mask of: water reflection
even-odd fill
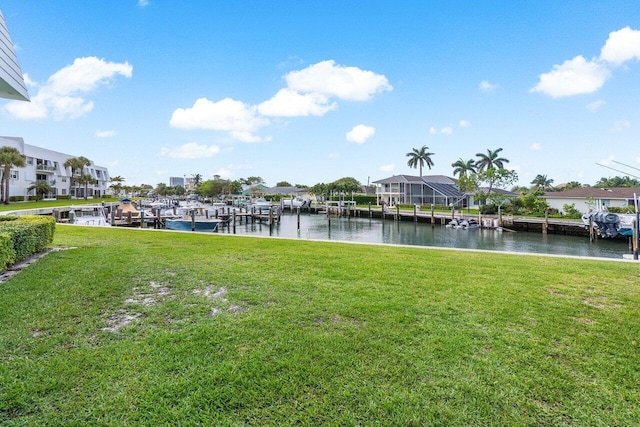
[[[284,214],[279,224],[254,223],[240,224],[236,225],[236,234],[270,236],[316,240],[347,241],[370,243],[378,243],[472,249],[597,257],[621,259],[623,253],[628,253],[628,243],[620,240],[600,239],[596,242],[590,242],[587,237],[583,237],[524,232],[513,232],[489,230],[459,230],[410,221],[401,221],[360,218],[333,217],[329,219],[323,215],[300,215],[300,229],[296,215]],[[233,233],[229,228],[220,232]]]

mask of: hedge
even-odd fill
[[[50,244],[52,243],[55,230],[55,218],[48,216],[26,215],[28,216],[10,216],[0,217],[0,271],[5,271],[7,267],[17,262],[23,261],[32,255],[42,251]]]

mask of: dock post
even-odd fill
[[[434,205],[432,202],[431,207],[431,223],[432,227],[435,227],[435,222],[434,209]]]
[[[547,234],[548,232],[548,212],[549,211],[545,212],[545,220],[542,226],[542,232],[543,234]]]
[[[132,222],[132,213],[133,212],[129,211],[127,213],[127,224],[129,224],[129,226]]]
[[[414,204],[413,214],[414,218],[414,222],[417,222],[417,204]]]
[[[297,207],[297,230],[300,231],[300,207]]]
[[[634,261],[639,259],[638,249],[640,236],[639,235],[639,216],[640,216],[638,212],[636,214],[636,220],[634,221],[633,228],[633,257]]]
[[[396,204],[396,209],[395,220],[398,221],[400,219],[399,212],[400,209],[399,204]]]
[[[140,211],[140,228],[144,228],[144,211]]]
[[[233,210],[233,221],[232,219],[233,227],[233,234],[236,234],[236,221],[237,215],[236,217],[236,212],[237,211]]]
[[[369,219],[371,219],[372,218],[371,203],[370,201],[368,204],[368,209]]]
[[[195,209],[193,209],[190,211],[191,217],[191,231],[195,231]]]

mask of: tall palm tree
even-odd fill
[[[412,168],[419,168],[420,173],[420,177],[422,177],[422,169],[425,164],[430,170],[434,163],[430,157],[435,154],[427,151],[430,147],[423,146],[419,149],[413,148],[411,152],[407,153],[406,155],[409,159],[407,165]]]
[[[0,148],[0,166],[2,169],[2,177],[0,181],[3,192],[3,200],[4,204],[9,204],[10,175],[12,166],[23,167],[27,164],[25,158],[16,148],[4,146]]]
[[[110,178],[110,182],[112,183],[110,187],[112,188],[117,197],[120,193],[122,189],[122,185],[125,180],[124,178],[118,175]]]
[[[480,171],[491,169],[502,169],[504,166],[504,164],[510,162],[505,158],[499,157],[499,153],[504,149],[499,148],[494,151],[487,149],[487,154],[479,153],[475,154],[478,158],[475,165],[478,169]]]
[[[74,179],[74,176],[82,176],[83,174],[84,167],[87,167],[91,165],[91,161],[85,157],[81,156],[67,159],[63,164],[65,168],[71,168],[71,175],[69,187],[69,194],[71,194],[71,189],[74,182],[79,183],[79,179]],[[86,199],[86,193],[85,196]]]
[[[91,175],[87,174],[81,174],[80,176],[76,178],[78,183],[84,185],[84,199],[87,200],[88,196],[88,187],[89,183],[91,183],[95,181],[95,180]]]
[[[553,179],[549,179],[548,180],[547,175],[544,175],[538,174],[531,183],[537,190],[545,191],[551,189],[554,181]]]
[[[461,177],[465,176],[469,173],[476,173],[476,162],[472,159],[466,161],[460,158],[455,162],[450,165],[454,168],[453,173],[454,176],[457,175]]]

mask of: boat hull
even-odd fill
[[[208,232],[216,231],[218,226],[221,221],[215,220],[196,220],[192,224],[192,220],[176,219],[167,219],[165,228],[169,230],[186,231],[210,231]],[[195,230],[192,229],[195,227]]]

